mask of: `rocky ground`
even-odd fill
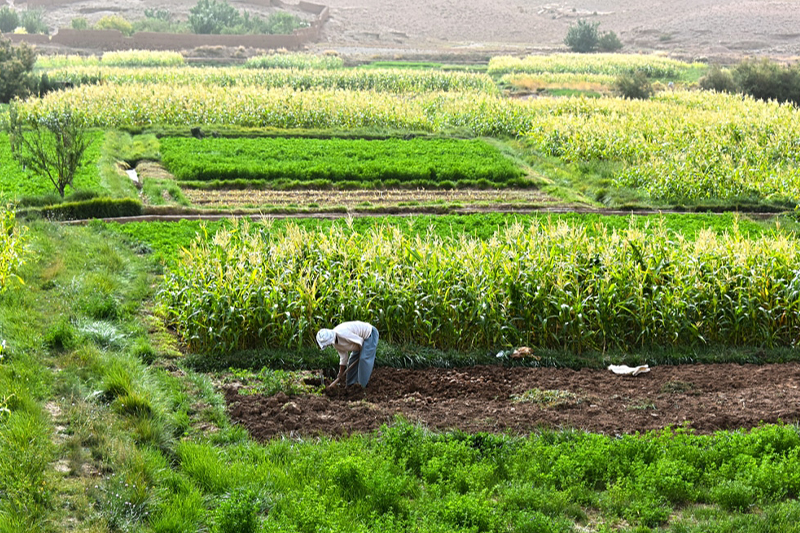
[[[628,52],[663,52],[687,59],[732,60],[747,55],[762,55],[790,59],[800,56],[800,10],[794,1],[670,0],[642,2],[627,0],[571,0],[553,3],[519,0],[408,0],[401,2],[386,0],[315,0],[330,7],[330,19],[326,24],[321,41],[310,48],[336,50],[346,55],[409,58],[446,54],[480,58],[501,53],[547,52],[563,49],[562,43],[568,27],[580,18],[599,23],[599,31],[614,31],[619,35]],[[145,9],[169,9],[176,19],[185,19],[196,0],[180,0],[167,6],[155,0],[129,0],[122,4],[101,0],[80,0],[46,7],[45,19],[52,31],[68,26],[74,17],[84,17],[92,24],[105,15],[118,14],[132,20],[143,18]],[[229,0],[238,9],[264,16],[274,9],[248,0]],[[16,0],[16,9],[25,9],[29,5]],[[13,5],[15,0],[0,0]]]

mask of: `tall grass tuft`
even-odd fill
[[[514,224],[486,241],[467,237],[405,236],[397,226],[376,227],[364,233],[350,233],[334,226],[328,231],[307,231],[291,225],[274,237],[269,225],[255,226],[242,222],[195,241],[167,273],[159,294],[169,320],[190,350],[216,354],[239,349],[313,346],[316,329],[347,320],[367,320],[381,330],[381,338],[393,343],[462,350],[518,345],[574,351],[686,346],[793,346],[800,332],[800,259],[796,240],[780,233],[754,239],[745,238],[736,227],[724,235],[702,230],[693,242],[665,230],[661,223],[642,229],[632,225],[624,230],[598,229],[591,236],[585,227],[538,221],[525,228]]]

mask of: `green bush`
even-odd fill
[[[598,22],[593,23],[579,19],[576,25],[570,25],[564,42],[573,52],[586,53],[594,51],[598,44]]]
[[[140,201],[132,198],[115,199],[103,197],[85,201],[63,203],[38,209],[31,209],[21,212],[27,214],[38,214],[43,217],[59,220],[73,220],[97,218],[111,218],[131,216],[138,216],[142,214],[142,205]]]
[[[699,80],[699,86],[705,90],[712,90],[718,92],[723,92],[732,93],[737,92],[738,88],[736,83],[730,70],[721,68],[719,65],[714,65],[709,69],[708,73]]]
[[[9,33],[14,31],[19,26],[20,20],[18,13],[13,9],[7,6],[3,6],[0,10],[0,32],[5,33]]]
[[[0,103],[7,103],[15,97],[24,98],[30,94],[34,80],[31,74],[36,60],[36,54],[33,48],[24,43],[14,47],[9,39],[0,38]]]
[[[83,17],[76,17],[71,20],[71,28],[77,30],[88,30],[89,26],[87,19]]]
[[[266,33],[280,35],[284,34],[286,35],[290,34],[296,29],[307,26],[308,25],[297,16],[286,12],[277,12],[270,14],[265,25]]]
[[[119,15],[109,15],[101,18],[95,25],[95,29],[100,30],[117,30],[123,33],[123,35],[128,36],[133,35],[133,25],[123,17]]]
[[[783,67],[767,58],[761,59],[752,59],[743,61],[734,68],[733,77],[741,91],[759,100],[775,100],[779,102],[790,102],[800,106],[800,65]]]
[[[197,34],[221,34],[224,28],[235,26],[240,23],[240,16],[237,10],[224,0],[219,1],[215,0],[199,0],[197,4],[190,9],[190,13],[188,18],[188,22],[193,32]]]
[[[625,73],[617,77],[612,85],[612,89],[617,96],[628,99],[640,99],[645,100],[650,98],[655,91],[645,72],[640,70],[630,73]]]
[[[48,28],[43,18],[43,10],[39,9],[29,9],[21,13],[20,20],[20,25],[25,28],[26,32],[30,34],[48,34]]]
[[[616,33],[612,31],[602,33],[597,41],[597,47],[600,52],[615,52],[623,48],[623,43],[619,39]]]

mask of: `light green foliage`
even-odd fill
[[[94,26],[95,29],[100,30],[119,30],[124,36],[129,36],[133,34],[133,24],[120,15],[106,15],[99,20]]]
[[[521,215],[515,214],[491,213],[476,215],[420,215],[412,217],[361,217],[346,221],[337,221],[321,219],[296,219],[290,223],[310,231],[329,231],[333,226],[348,233],[368,232],[384,225],[391,225],[411,237],[432,234],[445,238],[473,237],[484,240],[490,240],[499,229],[517,224],[527,227],[533,224],[564,221],[571,225],[582,226],[589,236],[598,236],[603,231],[625,230],[631,226],[645,230],[649,226],[662,225],[669,231],[679,233],[692,242],[701,230],[708,230],[720,234],[729,230],[735,222],[747,238],[755,238],[767,232],[766,228],[746,219],[738,219],[734,214],[684,214],[680,215],[666,214],[655,217],[608,216],[576,214]],[[163,262],[173,262],[179,259],[181,248],[188,248],[198,236],[206,240],[220,229],[229,226],[230,220],[204,222],[181,220],[176,222],[118,223],[99,224],[132,239],[134,247],[150,250]],[[275,235],[283,234],[289,222],[284,219],[276,219],[271,223]]]
[[[489,75],[501,75],[514,72],[521,73],[571,73],[617,75],[627,72],[642,70],[651,78],[678,78],[700,64],[692,64],[655,55],[633,54],[550,54],[529,56],[523,58],[508,56],[497,56],[490,59],[488,70]]]
[[[413,99],[374,92],[261,90],[251,86],[233,89],[209,86],[200,89],[181,86],[153,85],[144,89],[132,86],[109,87],[84,86],[22,103],[20,112],[37,116],[68,102],[83,109],[93,125],[168,123],[172,125],[218,123],[246,126],[363,128],[401,128],[420,131],[443,131],[454,128],[467,129],[477,136],[519,135],[537,151],[569,161],[612,161],[623,165],[611,183],[618,187],[638,188],[653,199],[674,202],[697,202],[711,199],[723,201],[760,201],[794,205],[800,198],[800,184],[796,140],[800,134],[800,111],[791,106],[767,103],[732,95],[678,91],[662,93],[646,101],[628,101],[620,99],[535,99],[524,103],[482,94],[426,94]]]
[[[15,272],[23,263],[25,259],[25,245],[27,228],[18,223],[15,218],[15,213],[10,210],[4,209],[0,211],[0,292],[4,291],[7,287],[9,280],[15,276]]]
[[[19,15],[16,10],[8,6],[4,6],[0,8],[0,33],[12,33],[19,25]]]
[[[612,89],[618,96],[628,99],[638,99],[645,100],[651,97],[654,92],[652,85],[644,72],[640,71],[630,73],[625,73],[618,76],[612,85]]]
[[[107,52],[103,53],[100,61],[100,65],[110,67],[176,67],[184,64],[184,60],[183,56],[180,52],[160,51],[134,50],[127,51]]]
[[[30,34],[48,34],[48,27],[44,20],[44,9],[28,9],[20,13],[20,25]]]
[[[308,372],[296,372],[263,368],[258,373],[230,368],[228,374],[223,377],[226,382],[238,382],[243,386],[239,390],[239,394],[262,394],[271,397],[279,392],[289,395],[312,394],[318,392],[316,388],[305,383],[303,379],[315,377]]]
[[[274,12],[265,20],[246,11],[240,13],[225,0],[201,0],[191,9],[188,19],[188,23],[194,33],[203,34],[289,34],[296,29],[309,25],[297,16],[286,12]]]
[[[312,345],[315,330],[336,321],[360,319],[373,323],[382,333],[382,338],[396,343],[465,350],[515,345],[580,351],[660,346],[792,346],[799,329],[800,256],[795,238],[779,235],[748,240],[734,227],[729,234],[701,233],[694,242],[676,238],[659,226],[647,232],[635,228],[619,231],[601,231],[591,238],[583,227],[547,223],[501,230],[489,242],[466,238],[444,239],[433,236],[410,238],[393,226],[380,227],[363,234],[350,234],[337,229],[314,233],[290,225],[284,235],[273,236],[269,228],[239,224],[193,244],[166,276],[160,298],[183,341],[194,351],[220,353],[227,350]]]
[[[244,64],[245,68],[270,69],[338,69],[344,66],[342,58],[337,55],[325,55],[302,53],[284,53],[282,54],[274,54],[255,56],[247,59]]]
[[[283,87],[298,90],[314,88],[339,89],[359,91],[371,90],[392,93],[418,93],[440,91],[454,92],[465,91],[475,91],[496,94],[498,89],[488,75],[449,71],[382,69],[361,70],[308,67],[299,70],[295,67],[285,66],[270,68],[207,68],[189,67],[169,69],[144,67],[156,66],[158,61],[168,62],[172,60],[168,57],[151,57],[151,53],[138,59],[134,56],[126,60],[131,68],[98,68],[90,66],[72,66],[48,72],[50,79],[79,85],[87,83],[102,83],[115,85],[172,83],[187,86],[202,85],[277,88]],[[112,65],[105,60],[107,53],[103,57],[103,65]]]
[[[592,52],[596,49],[598,41],[598,30],[599,22],[589,22],[585,20],[578,19],[576,24],[569,27],[564,42],[573,52],[582,53]]]
[[[454,187],[459,180],[470,180],[475,187],[479,179],[495,185],[522,178],[522,171],[509,159],[503,156],[496,148],[481,140],[434,139],[418,138],[408,140],[396,139],[374,140],[351,139],[259,138],[208,138],[204,139],[184,138],[162,138],[160,142],[162,161],[169,171],[179,180],[297,180],[302,183],[317,180],[340,182],[348,180],[378,182],[407,182],[417,180],[427,180],[433,182],[450,181]]]

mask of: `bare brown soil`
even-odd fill
[[[247,428],[255,438],[265,440],[284,434],[305,435],[341,435],[375,430],[398,415],[438,430],[457,428],[469,432],[507,432],[524,434],[539,428],[575,428],[608,434],[626,434],[685,424],[698,433],[756,427],[761,423],[800,421],[800,363],[761,366],[729,364],[661,366],[635,377],[617,375],[607,370],[536,368],[505,368],[498,366],[483,366],[460,369],[438,369],[414,370],[377,368],[367,388],[337,389],[323,396],[241,395],[235,387],[226,389],[226,398],[232,419]],[[514,399],[533,389],[540,390],[539,401],[521,402]]]

